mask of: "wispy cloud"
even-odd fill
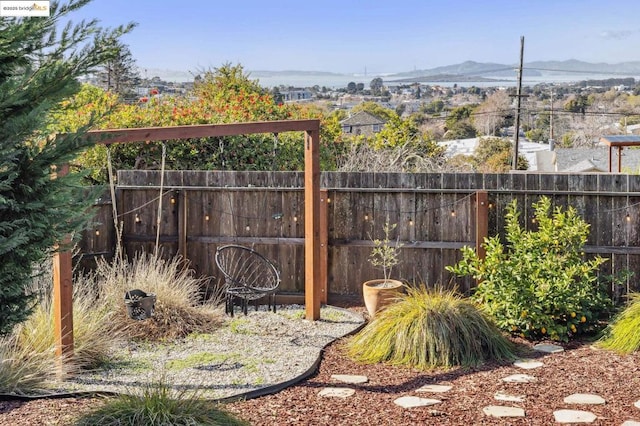
[[[640,30],[607,30],[601,32],[600,35],[602,38],[609,39],[620,40],[628,38],[635,34],[640,32]]]

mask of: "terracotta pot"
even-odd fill
[[[392,279],[375,279],[363,283],[363,294],[365,305],[371,318],[373,318],[377,312],[393,302],[401,294],[403,289],[403,285],[401,281]]]

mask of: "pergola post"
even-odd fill
[[[59,245],[54,252],[53,259],[53,298],[54,320],[55,347],[58,360],[62,360],[73,356],[74,347],[73,330],[72,297],[73,293],[72,278],[72,253],[66,249],[61,249]],[[68,165],[63,165],[57,173],[57,176],[63,176],[67,174],[69,170]],[[64,242],[65,246],[69,241],[68,240]]]
[[[305,186],[305,306],[306,320],[318,320],[320,316],[320,302],[322,298],[320,282],[321,278],[320,269],[320,181],[319,156],[319,136],[320,130],[318,121],[317,128],[305,131],[305,174],[304,178]]]

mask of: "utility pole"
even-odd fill
[[[554,146],[554,126],[553,128],[554,120],[554,115],[553,117],[554,111],[554,103],[553,105],[554,100],[553,95],[554,97],[554,92],[552,88],[551,91],[551,96],[550,101],[551,105],[550,112],[550,132],[549,145],[549,149],[550,151],[554,151],[555,147]]]
[[[512,163],[512,170],[517,170],[517,165],[519,153],[519,136],[521,104],[522,92],[523,59],[524,49],[524,36],[521,36],[520,61],[518,72],[518,83],[516,96],[517,100],[516,115],[516,119],[514,129],[515,136],[514,141],[514,153]]]

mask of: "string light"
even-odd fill
[[[413,226],[414,225],[414,221],[411,219],[409,219],[409,226]]]
[[[248,225],[246,225],[245,229],[247,230],[245,231],[250,231],[250,226]]]
[[[368,214],[365,214],[364,219],[366,221],[370,220],[369,219],[369,218]]]
[[[296,216],[294,216],[293,219],[294,222],[297,222],[298,221],[298,217]]]
[[[489,202],[488,207],[490,209],[492,209],[494,207],[493,203]]]
[[[176,200],[176,199],[172,197],[170,200],[171,205],[172,204],[175,204]]]
[[[141,221],[141,220],[138,214],[136,214],[135,217],[135,221],[136,223],[140,223]]]
[[[534,225],[536,223],[536,219],[534,218],[532,218],[531,221]]]
[[[456,214],[455,210],[451,210],[451,216],[454,217],[456,216]]]
[[[331,202],[331,198],[327,197],[327,203],[330,203]]]
[[[98,230],[96,230],[95,233],[96,236],[99,236],[100,235],[100,231]]]
[[[205,221],[209,221],[210,219],[209,215],[205,215]]]
[[[627,212],[626,216],[626,220],[627,222],[631,222],[631,217],[629,213]]]

